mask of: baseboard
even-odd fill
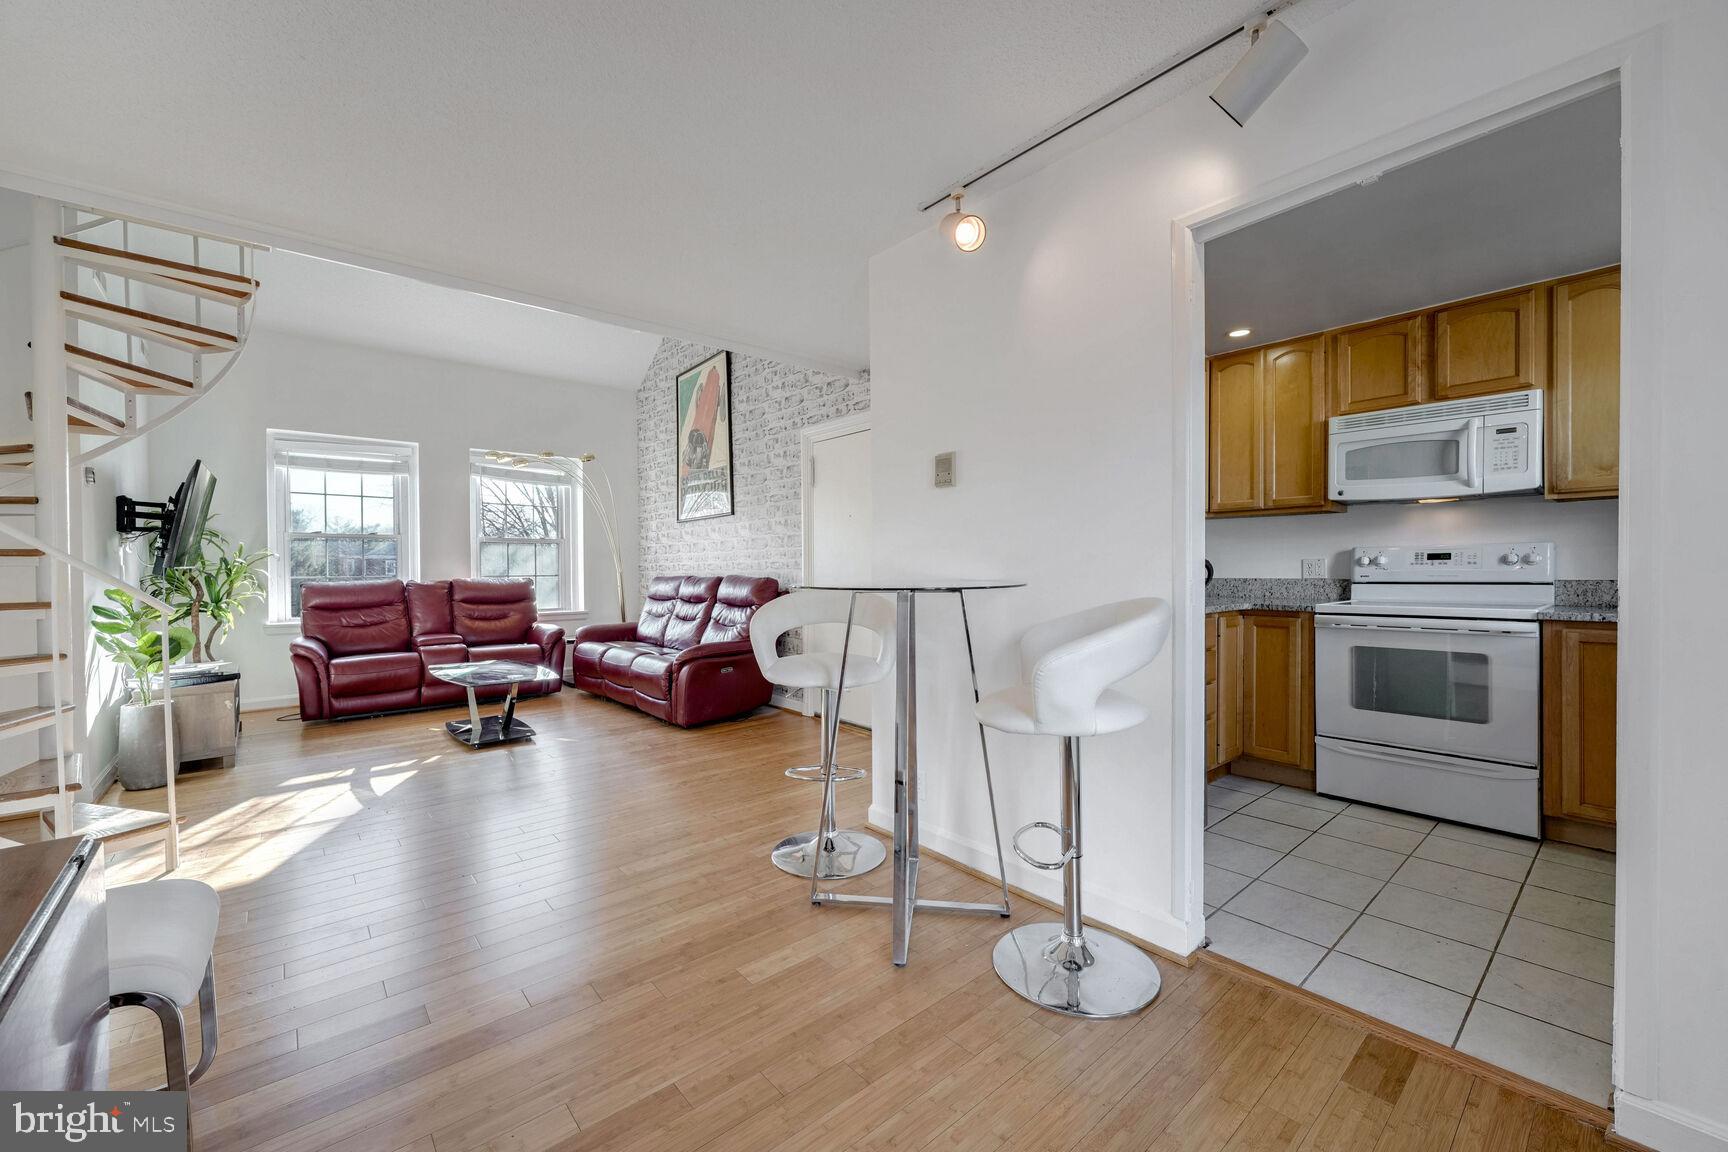
[[[101,803],[108,790],[117,782],[118,772],[118,752],[103,768],[94,781],[87,782],[85,795],[90,803]]]
[[[250,698],[242,697],[239,707],[242,713],[269,709],[280,709],[290,707],[298,708],[298,697],[294,695],[273,696]]]
[[[1616,1094],[1613,1126],[1610,1135],[1611,1140],[1629,1141],[1665,1152],[1728,1152],[1728,1126],[1673,1106],[1642,1098],[1622,1090]]]
[[[1188,936],[1185,924],[1169,915],[1136,908],[1104,894],[1087,891],[1084,904],[1087,922],[1118,933],[1176,963],[1188,964],[1193,951],[1185,945]],[[921,848],[967,871],[993,881],[997,874],[997,856],[993,845],[964,840],[925,822],[920,829]],[[1060,894],[1054,890],[1058,880],[1025,866],[1009,853],[1007,857],[1007,879],[1011,891],[1053,910],[1060,908]],[[893,811],[872,804],[867,812],[868,825],[879,833],[892,837]]]

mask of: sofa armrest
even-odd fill
[[[542,650],[542,663],[562,678],[565,660],[565,631],[561,626],[538,621],[531,625],[527,635],[528,642],[535,644]]]
[[[415,650],[438,647],[466,646],[460,635],[453,633],[425,634],[413,637],[411,642]]]
[[[329,690],[329,671],[330,655],[326,644],[314,638],[299,636],[290,641],[291,662],[295,673],[299,698],[299,714],[302,720],[327,719],[330,715]]]
[[[574,645],[587,641],[616,642],[637,640],[637,626],[635,622],[622,623],[605,623],[584,625],[570,634],[570,640]]]
[[[741,656],[751,656],[750,664],[755,665],[754,655],[751,643],[747,639],[736,641],[720,641],[694,645],[679,652],[673,662],[674,673],[679,668],[695,661],[710,658],[735,658]]]

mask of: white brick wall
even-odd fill
[[[660,574],[769,575],[790,586],[802,579],[800,429],[869,409],[869,376],[841,377],[735,353],[731,356],[734,515],[679,524],[675,510],[675,377],[718,350],[667,338],[662,341],[637,394],[640,558],[641,582]]]

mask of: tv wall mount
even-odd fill
[[[139,501],[119,494],[116,498],[116,513],[117,531],[123,535],[134,535],[165,530],[171,525],[175,511],[172,502]]]

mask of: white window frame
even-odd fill
[[[586,618],[586,572],[582,561],[585,526],[584,505],[579,487],[581,481],[557,470],[510,469],[511,477],[521,482],[552,484],[560,491],[560,515],[564,530],[559,552],[560,574],[560,602],[556,607],[538,609],[539,617],[550,621]],[[471,575],[481,577],[480,556],[481,545],[480,480],[488,466],[494,475],[502,476],[502,466],[484,459],[485,450],[475,449],[470,452],[470,476],[469,480]]]
[[[395,506],[398,547],[398,580],[418,579],[420,555],[418,488],[419,444],[412,442],[267,428],[265,457],[267,470],[268,528],[272,557],[268,563],[268,611],[266,631],[299,631],[300,619],[290,614],[289,546],[290,502],[287,465],[279,460],[285,452],[294,451],[335,456],[376,454],[406,461],[406,472],[395,475]]]

